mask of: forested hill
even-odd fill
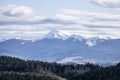
[[[80,64],[75,65],[73,64],[69,65],[54,63],[54,62],[52,63],[37,61],[24,60],[17,58],[10,57],[6,56],[0,56],[0,80],[120,80],[120,63],[114,66],[106,67],[104,67],[104,68],[97,65],[90,64],[88,63],[84,65],[80,65]]]

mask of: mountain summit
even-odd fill
[[[99,43],[99,40],[104,40],[102,39],[101,39],[98,37],[84,38],[86,37],[79,35],[81,34],[76,34],[70,33],[63,31],[57,30],[53,30],[49,32],[48,32],[43,39],[47,38],[48,39],[57,39],[64,40],[73,39],[75,41],[80,41],[85,40],[87,45],[89,46],[93,46],[97,44],[98,41]]]
[[[68,39],[71,35],[72,34],[62,31],[57,30],[53,30],[49,32],[47,32],[49,33],[45,35],[45,38],[51,39],[55,38],[64,40]]]

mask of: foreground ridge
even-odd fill
[[[0,56],[0,80],[102,80],[119,80],[120,78],[120,63],[114,66],[104,67],[103,67],[96,65],[90,64],[88,63],[84,65],[76,64],[72,64],[68,65],[64,64],[51,63],[38,61],[24,60],[18,58],[5,56]]]

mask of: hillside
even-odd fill
[[[10,57],[6,56],[0,56],[0,80],[119,80],[120,78],[120,64],[118,64],[115,66],[105,67],[101,67],[97,65],[90,64],[88,63],[84,65],[76,64],[77,65],[73,64],[68,65],[64,64],[52,63],[38,61],[24,60],[17,58]]]

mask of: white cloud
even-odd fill
[[[91,2],[104,7],[115,8],[120,8],[120,0],[90,0]]]
[[[31,8],[23,6],[9,5],[6,7],[0,8],[0,21],[31,21],[43,19],[43,17],[37,16],[36,16],[34,12]]]
[[[6,16],[18,17],[21,16],[19,17],[24,16],[30,16],[34,14],[32,10],[32,9],[29,8],[24,6],[20,6],[12,5],[8,5],[7,7],[2,9],[1,12],[2,14]]]
[[[118,15],[106,13],[91,12],[87,11],[76,10],[68,9],[62,9],[60,10],[59,10],[57,14],[55,16],[56,19],[66,21],[64,22],[69,22],[76,23],[68,26],[68,27],[66,26],[64,27],[71,29],[73,33],[74,29],[76,33],[76,30],[80,30],[78,32],[83,35],[88,36],[94,36],[109,37],[120,37],[120,15]],[[112,34],[111,32],[112,29]]]
[[[0,26],[0,41],[13,38],[22,39],[29,40],[42,39],[40,38],[44,37],[45,34],[49,32],[49,30],[53,27],[59,26],[60,25],[56,25],[52,24],[54,25],[50,24],[52,25],[46,24],[42,24],[38,25],[3,25],[5,26],[1,25]]]
[[[15,6],[16,5],[12,6],[8,6],[3,8],[0,8],[0,39],[18,38],[29,39],[38,39],[42,37],[44,35],[51,30],[55,29],[60,30],[61,30],[73,33],[79,34],[83,36],[90,37],[95,36],[104,37],[120,38],[120,15],[105,13],[92,12],[80,10],[68,9],[62,9],[58,10],[56,14],[52,17],[50,18],[46,18],[35,15],[34,11],[31,9],[27,7],[19,6]],[[9,13],[11,15],[5,15],[5,12]],[[16,8],[20,8],[20,11],[18,10],[17,12]],[[23,11],[22,13],[21,11],[22,9]],[[13,12],[15,13],[10,13]],[[15,16],[18,15],[20,16]],[[24,11],[25,10],[27,11]]]

